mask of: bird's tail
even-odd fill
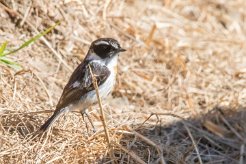
[[[55,111],[53,115],[40,127],[39,132],[44,132],[56,121],[63,112],[65,112],[65,108]]]

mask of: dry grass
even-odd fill
[[[109,163],[113,161],[117,163],[145,163],[245,163],[246,112],[246,40],[245,36],[246,32],[245,12],[246,4],[244,0],[225,1],[217,0],[190,0],[136,1],[130,0],[122,1],[118,0],[96,1],[49,1],[22,1],[11,0],[0,3],[0,44],[7,40],[12,47],[19,45],[24,41],[53,24],[60,19],[62,23],[56,30],[46,36],[46,41],[39,41],[25,49],[16,53],[13,58],[25,67],[19,73],[1,64],[0,66],[0,163]],[[127,51],[120,59],[118,82],[112,97],[103,103],[112,144],[113,148],[109,149],[97,110],[98,106],[93,107],[91,115],[99,132],[87,134],[84,122],[79,113],[70,113],[60,118],[48,134],[33,140],[27,139],[51,114],[64,87],[72,71],[84,57],[91,42],[100,37],[112,37],[118,40]],[[143,124],[151,113],[160,113],[153,116]],[[108,155],[112,153],[114,157]]]

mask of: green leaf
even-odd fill
[[[60,21],[57,22],[57,23],[44,31],[38,34],[32,38],[25,42],[19,47],[16,49],[5,54],[6,55],[8,55],[16,52],[26,47],[30,44],[34,42],[41,37],[45,35],[51,31],[58,25],[60,24]]]
[[[8,66],[17,70],[20,70],[22,68],[21,65],[20,65],[17,63],[13,61],[12,61],[8,58],[4,57],[0,57],[0,62],[1,62]]]
[[[6,41],[1,45],[0,50],[0,56],[4,56],[4,52],[6,48],[7,44],[7,41]]]

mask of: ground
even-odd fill
[[[74,0],[56,1],[27,1],[8,0],[0,2],[0,45],[7,40],[9,49],[14,49],[38,33],[53,25],[58,21],[62,22],[53,31],[29,46],[8,57],[21,65],[23,69],[17,70],[0,63],[0,163],[241,163],[246,163],[245,151],[246,125],[246,29],[245,14],[246,2],[242,0],[227,1],[223,0],[170,0],[150,1],[132,0],[78,1]],[[61,117],[45,135],[34,138],[29,138],[52,113],[64,87],[72,72],[85,56],[91,42],[99,37],[111,37],[117,39],[127,51],[120,56],[116,88],[110,97],[102,102],[111,144],[107,143],[100,116],[98,105],[93,106],[90,112],[93,121],[96,126],[97,132],[93,133],[91,128],[87,131],[83,119],[79,113],[69,113]]]

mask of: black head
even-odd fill
[[[121,47],[117,40],[110,38],[101,38],[92,42],[91,47],[90,45],[90,50],[96,54],[98,56],[103,59],[107,58],[111,58],[112,57],[120,52],[126,51],[125,49],[121,48]]]

